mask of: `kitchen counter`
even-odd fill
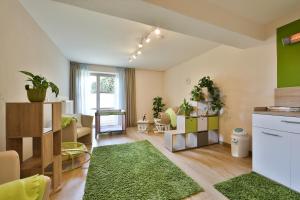
[[[254,107],[254,112],[252,113],[257,114],[268,115],[281,116],[292,117],[296,117],[300,118],[300,112],[293,112],[277,111],[269,111],[268,112],[267,107],[256,107],[255,109]]]

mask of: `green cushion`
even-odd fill
[[[177,127],[177,116],[175,112],[172,108],[168,108],[165,112],[170,117],[171,125],[173,128]]]
[[[61,121],[62,119],[61,123],[61,127],[63,128],[67,127],[70,123],[71,125],[72,120],[77,120],[73,117],[69,116],[62,116]]]
[[[4,199],[11,200],[15,199],[20,200],[42,200],[45,190],[46,182],[43,176],[37,175],[30,177],[13,181],[0,185],[0,199]]]

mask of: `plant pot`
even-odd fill
[[[185,111],[184,114],[186,117],[190,117],[191,113],[192,112]]]
[[[27,96],[29,101],[32,102],[43,102],[45,101],[46,93],[47,89],[43,89],[37,88],[39,89],[28,89],[27,92]]]

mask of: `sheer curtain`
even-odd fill
[[[87,81],[89,74],[87,65],[83,64],[80,64],[77,76],[77,95],[78,93],[77,98],[77,113],[85,114],[87,113],[86,108],[86,99],[88,96],[87,89]]]
[[[117,77],[116,86],[116,93],[117,99],[116,104],[116,108],[121,110],[125,110],[126,105],[125,96],[125,70],[126,69],[117,67],[116,70],[116,79]]]
[[[86,102],[87,92],[86,85],[88,76],[88,72],[87,65],[73,62],[71,62],[70,65],[70,100],[74,100],[74,107],[75,113],[80,113],[85,114],[86,112]]]

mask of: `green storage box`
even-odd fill
[[[217,116],[211,116],[209,117],[208,118],[208,130],[218,130],[219,128],[219,117]]]
[[[178,115],[177,118],[177,131],[180,133],[190,133],[199,132],[197,131],[198,127],[198,121],[196,117],[187,117],[182,115]]]
[[[190,117],[186,117],[185,124],[185,130],[186,128],[185,132],[187,133],[190,133],[197,132],[197,118]]]

